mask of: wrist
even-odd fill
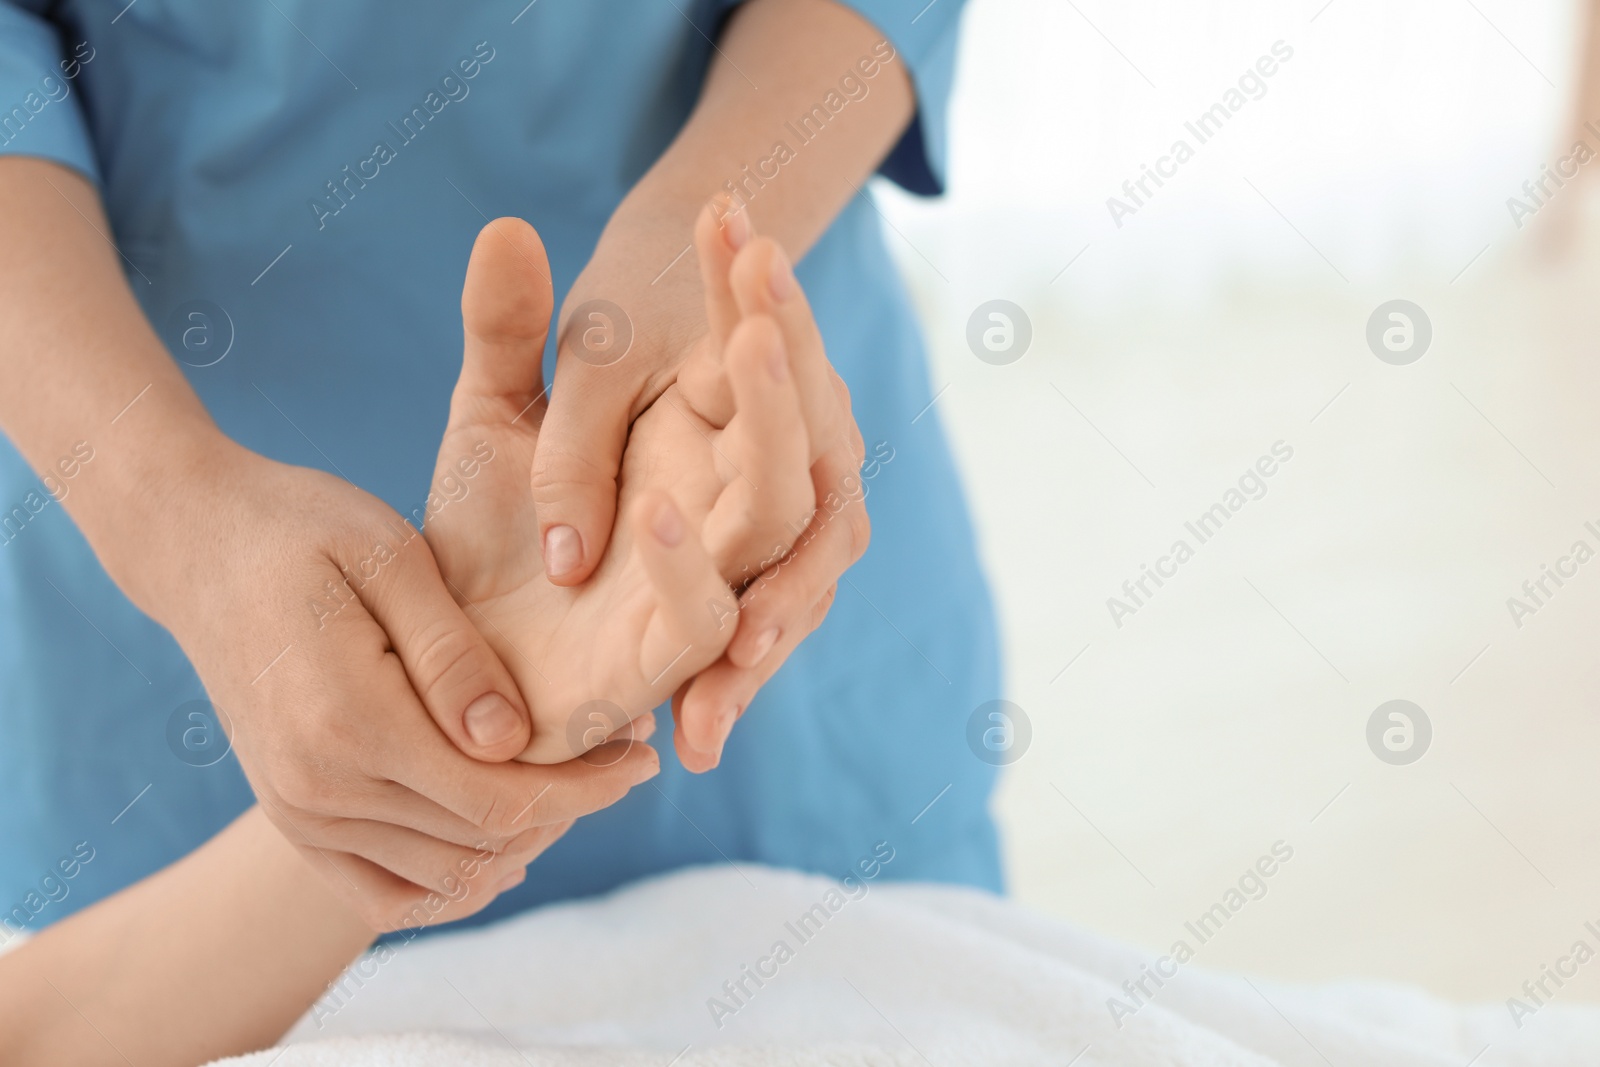
[[[574,312],[589,301],[604,300],[622,309],[633,338],[616,378],[636,394],[635,418],[673,381],[682,356],[708,329],[698,263],[691,247],[694,210],[681,221],[669,210],[653,215],[635,203],[625,202],[607,225],[588,264],[582,269],[563,301],[557,320],[559,352],[565,357],[574,351],[578,335],[588,324],[574,319]]]
[[[227,437],[205,416],[168,424],[158,419],[146,420],[155,432],[117,434],[96,450],[96,459],[84,469],[91,476],[66,501],[108,574],[136,606],[169,629],[173,629],[179,592],[192,586],[192,575],[208,571],[203,548],[215,544],[218,519],[249,481],[247,470],[252,461],[266,462]]]

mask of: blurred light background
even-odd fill
[[[1518,627],[1506,601],[1600,525],[1594,353],[1600,236],[1582,188],[1568,186],[1522,230],[1505,202],[1570,146],[1584,13],[1577,3],[1462,0],[1247,2],[972,0],[953,116],[951,194],[921,203],[879,183],[876,193],[931,340],[936,410],[955,440],[1002,616],[1010,691],[1032,720],[1032,746],[1006,773],[998,801],[1013,892],[1026,904],[1161,952],[1280,838],[1295,850],[1266,892],[1197,953],[1200,964],[1299,980],[1382,979],[1419,984],[1456,999],[1504,1001],[1600,920],[1600,755],[1594,636],[1600,623],[1600,560],[1585,566]],[[1294,457],[1138,611],[1115,626],[1106,605],[1279,440]],[[1294,50],[1266,86],[1118,229],[1105,202],[1158,157],[1279,40]],[[982,363],[966,345],[967,317],[995,297],[1020,304],[1034,327],[1027,355],[1007,367]],[[1365,340],[1376,307],[1400,297],[1425,309],[1434,336],[1423,358],[1403,367],[1379,361]],[[1408,766],[1387,765],[1367,746],[1367,721],[1382,702],[1414,700],[1433,725],[1426,755]],[[1559,1000],[1600,1000],[1600,967],[1565,985]]]

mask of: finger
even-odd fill
[[[742,317],[730,285],[730,270],[736,253],[750,241],[751,233],[749,213],[724,194],[710,202],[697,218],[693,237],[704,291],[709,333],[705,343],[699,346],[679,371],[678,386],[692,410],[716,426],[724,426],[733,415],[733,397],[724,372],[722,356],[726,343]]]
[[[475,407],[486,401],[503,401],[517,418],[543,394],[542,359],[554,303],[548,260],[541,239],[530,223],[511,217],[494,220],[481,230],[473,246],[462,294],[464,337],[463,365],[452,403],[452,425],[460,419],[482,417]]]
[[[741,667],[756,667],[778,647],[780,640],[796,620],[803,619],[862,555],[870,543],[871,525],[859,472],[860,453],[841,444],[824,456],[814,468],[815,484],[823,488],[810,522],[795,544],[792,552],[762,572],[756,580],[748,584],[741,599],[740,625],[727,651],[727,659]]]
[[[636,785],[659,773],[659,759],[650,745],[631,745],[621,758],[610,758],[601,766],[576,760],[534,767],[520,762],[480,764],[444,751],[437,754],[420,754],[403,763],[393,775],[394,780],[429,798],[483,831],[489,839],[508,838],[527,828],[578,818],[612,805]]]
[[[453,893],[455,884],[489,860],[504,857],[507,866],[522,867],[542,850],[547,826],[531,827],[505,843],[504,848],[491,848],[486,844],[467,846],[448,844],[415,831],[369,820],[340,820],[331,827],[329,850],[358,856],[423,889],[448,894]]]
[[[438,727],[461,752],[477,760],[498,762],[510,759],[525,748],[532,731],[528,711],[512,677],[448,591],[432,553],[421,536],[408,526],[410,538],[381,562],[379,575],[356,590],[365,607],[385,632],[417,695]]]
[[[537,511],[546,574],[554,584],[568,586],[583,582],[602,558],[613,527],[618,489],[618,473],[628,431],[631,394],[624,396],[625,383],[618,377],[606,377],[614,368],[590,366],[564,350],[558,359],[553,398],[540,429],[531,474],[531,488]],[[568,334],[578,327],[568,326]]]
[[[644,492],[634,506],[635,543],[657,601],[640,648],[640,667],[645,676],[670,691],[678,679],[685,678],[718,657],[734,633],[737,622],[737,601],[700,541],[668,494],[658,490]]]
[[[411,882],[358,855],[309,846],[297,839],[294,846],[307,863],[319,872],[340,899],[375,933],[431,926],[464,918],[480,911],[501,894],[526,880],[526,862],[519,857],[513,860],[493,855],[458,872],[448,891],[431,890]],[[531,849],[534,859],[571,827],[571,822],[539,828],[540,842]]]
[[[758,690],[778,669],[801,640],[820,624],[832,602],[839,576],[863,554],[870,540],[870,524],[858,475],[861,453],[854,440],[841,440],[812,468],[820,499],[812,520],[792,551],[748,587],[741,599],[741,616],[735,636],[723,658],[699,674],[674,700],[675,742],[684,765],[693,771],[715,767],[731,727]]]
[[[457,918],[476,911],[500,892],[521,880],[493,872],[494,854],[480,849],[458,850],[449,858],[450,871],[438,873],[440,889],[436,890],[415,883],[360,855],[316,843],[308,836],[306,820],[289,818],[277,804],[262,798],[262,811],[305,861],[322,876],[329,888],[375,932]],[[534,857],[560,834],[540,827],[541,836],[530,833],[519,849],[516,862],[500,865],[515,871],[524,856]],[[472,889],[476,889],[475,903],[466,899]],[[419,876],[431,881],[435,872],[425,872]]]
[[[789,356],[811,440],[811,457],[813,461],[829,448],[842,427],[844,416],[823,341],[808,300],[795,279],[789,259],[777,242],[767,237],[755,237],[738,253],[730,272],[730,283],[742,317],[768,315],[778,324]]]
[[[752,232],[749,213],[726,194],[719,194],[698,215],[694,230],[694,240],[705,297],[707,322],[719,352],[742,316],[731,288],[729,273],[736,254],[749,242]]]
[[[787,628],[770,654],[755,668],[736,667],[725,656],[700,672],[675,695],[672,707],[675,721],[674,744],[682,765],[693,773],[703,773],[719,765],[726,741],[734,725],[764,686],[793,651],[825,618],[835,595],[831,590],[799,619]]]
[[[730,580],[747,581],[785,554],[811,518],[815,503],[806,430],[782,337],[772,319],[762,316],[741,321],[730,340],[725,362],[736,399],[736,415],[716,437],[715,451],[726,485],[713,504],[702,536],[720,572]]]
[[[456,913],[446,913],[438,921],[448,922],[478,912],[499,895],[525,882],[528,867],[575,825],[575,819],[538,827],[530,832],[528,844],[518,853],[497,854],[488,862],[490,876],[486,883],[488,891],[479,893],[475,904],[470,898],[456,904]]]
[[[652,710],[621,725],[606,737],[604,743],[645,743],[656,731],[658,725]]]
[[[375,792],[362,797],[359,805],[353,805],[349,810],[329,811],[330,815],[346,818],[368,818],[377,822],[409,829],[447,843],[468,847],[488,846],[498,851],[503,850],[520,830],[508,835],[490,835],[480,826],[454,813],[431,799],[396,781],[377,782]],[[319,844],[332,844],[314,831],[310,835]]]

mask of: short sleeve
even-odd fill
[[[99,177],[88,129],[79,102],[79,85],[76,79],[83,67],[63,40],[56,26],[41,15],[12,0],[0,0],[0,154],[36,156],[66,165],[97,181]],[[80,54],[93,58],[92,49]]]
[[[905,63],[915,91],[916,111],[911,124],[881,166],[880,173],[912,193],[928,196],[941,194],[945,187],[948,106],[954,73],[963,0],[841,0],[871,22],[895,50],[897,60]]]
[[[873,24],[893,51],[893,62],[904,62],[915,92],[916,111],[910,125],[880,167],[880,173],[914,194],[933,196],[944,192],[948,102],[954,73],[961,10],[966,0],[839,0]],[[719,7],[724,18],[743,0],[720,0]],[[877,53],[861,58],[882,61]]]

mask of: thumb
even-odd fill
[[[384,564],[381,575],[356,589],[367,610],[387,634],[392,651],[399,657],[415,692],[441,730],[464,755],[488,762],[505,762],[523,751],[531,739],[530,716],[519,690],[504,665],[454,599],[424,538],[408,526],[412,536]]]
[[[531,480],[547,574],[553,584],[567,586],[584,582],[602,557],[612,530],[618,490],[618,474],[628,431],[632,396],[617,368],[587,362],[583,355],[613,330],[624,328],[626,313],[607,301],[591,301],[579,306],[563,331],[552,396],[536,445]]]
[[[463,367],[456,387],[456,400],[505,399],[521,413],[542,394],[541,362],[554,302],[547,255],[539,235],[527,221],[507,216],[487,224],[478,235],[471,254],[462,293],[464,337]]]

